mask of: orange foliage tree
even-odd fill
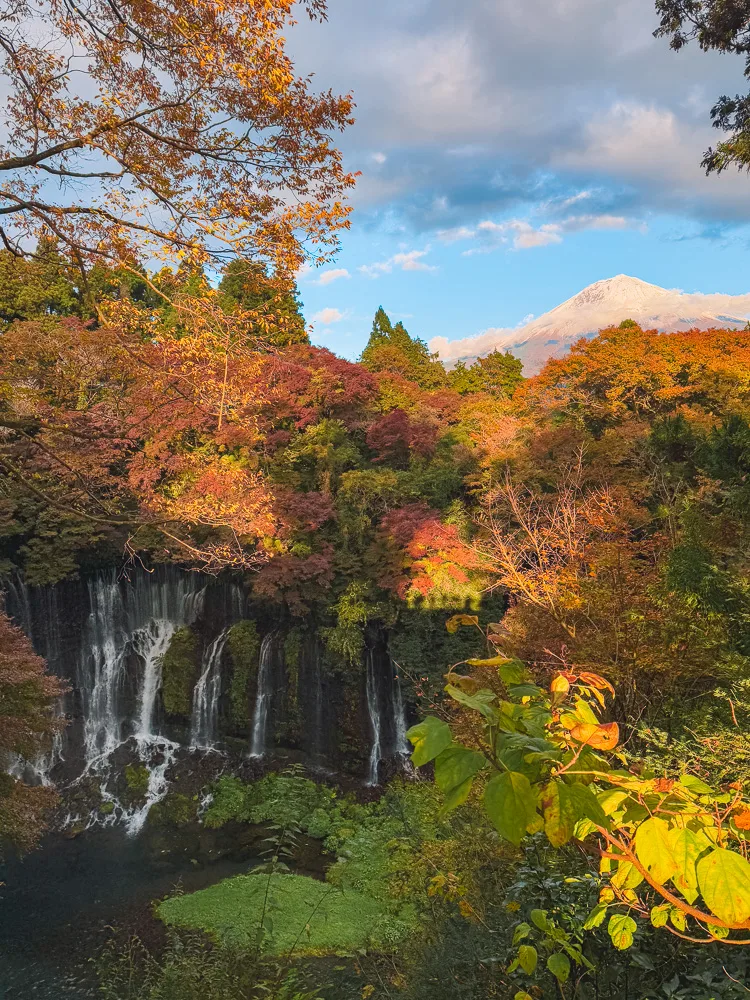
[[[133,4],[114,0],[94,0],[83,8],[67,0],[21,0],[7,8],[0,23],[8,133],[0,154],[0,239],[16,253],[26,253],[31,239],[53,233],[81,266],[106,260],[132,268],[145,259],[182,259],[219,264],[238,258],[271,261],[274,270],[289,275],[304,259],[300,232],[326,252],[347,217],[340,200],[352,183],[329,136],[350,123],[351,98],[311,92],[309,79],[297,75],[284,47],[283,31],[292,23],[293,0],[174,0]],[[325,0],[309,0],[303,5],[312,18],[325,18]]]

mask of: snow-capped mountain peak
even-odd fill
[[[550,357],[564,355],[573,343],[582,338],[595,336],[599,330],[632,319],[644,328],[672,332],[694,328],[703,329],[714,327],[743,327],[750,316],[750,294],[736,296],[720,294],[686,293],[680,290],[669,290],[621,273],[613,278],[597,281],[543,315],[515,329],[492,328],[476,336],[457,341],[435,338],[430,344],[448,364],[461,360],[470,361],[495,349],[508,350],[523,360],[526,374],[536,373]]]

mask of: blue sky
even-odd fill
[[[314,341],[353,359],[362,351],[378,304],[425,340],[474,336],[487,328],[512,327],[555,306],[591,282],[623,272],[672,289],[739,294],[749,292],[750,178],[736,173],[707,178],[700,167],[702,152],[720,136],[710,128],[709,110],[718,95],[743,90],[742,60],[691,50],[675,53],[651,34],[657,22],[651,0],[461,0],[382,0],[377,5],[331,0],[327,25],[299,24],[290,41],[300,69],[314,71],[317,86],[355,93],[357,123],[341,140],[348,168],[363,172],[353,199],[352,225],[335,264],[300,276],[300,290]]]

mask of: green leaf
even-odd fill
[[[669,916],[670,920],[673,925],[678,931],[683,932],[687,929],[687,924],[685,912],[674,906],[670,906]]]
[[[601,806],[590,788],[581,784],[568,785],[561,781],[553,780],[545,787],[542,799],[545,829],[549,842],[555,847],[561,847],[573,837],[577,823],[581,820],[587,819],[601,826],[607,826],[607,821]]]
[[[496,698],[495,693],[487,689],[480,690],[474,694],[469,694],[453,684],[447,684],[444,689],[452,698],[467,707],[479,712],[484,716],[492,721],[496,720],[496,712],[490,705]]]
[[[580,698],[576,698],[576,704],[575,715],[585,723],[597,726],[601,725],[601,721],[593,711],[588,703],[584,700]]]
[[[517,684],[509,686],[509,693],[512,698],[519,701],[526,697],[536,697],[544,691],[536,685],[529,683],[524,684]]]
[[[604,921],[608,908],[608,904],[599,902],[589,914],[583,926],[585,930],[592,930],[600,926]]]
[[[522,661],[515,659],[508,659],[499,668],[499,675],[502,682],[508,686],[520,684],[525,682],[531,677],[525,665]]]
[[[620,861],[616,872],[611,879],[611,885],[618,889],[633,889],[640,885],[643,881],[643,877],[638,870],[631,862],[625,861]]]
[[[700,859],[696,867],[698,883],[702,897],[711,912],[726,924],[734,926],[744,923],[750,916],[750,864],[738,854],[724,848],[716,848]]]
[[[651,817],[638,826],[635,836],[635,848],[637,858],[655,880],[660,884],[664,884],[674,875],[679,872],[679,867],[673,855],[668,824],[663,820],[657,817]]]
[[[411,758],[414,766],[421,766],[435,759],[452,741],[450,727],[444,722],[432,716],[428,716],[420,723],[412,727],[405,734],[415,748]]]
[[[527,975],[531,976],[535,972],[538,961],[538,954],[536,948],[530,945],[520,945],[518,952],[518,961],[520,966]]]
[[[597,794],[597,799],[606,817],[610,817],[618,810],[628,797],[628,792],[618,789],[610,789]]]
[[[488,763],[485,757],[481,754],[460,746],[448,746],[435,760],[435,781],[444,795],[443,814],[447,813],[466,801],[475,775]]]
[[[653,927],[658,929],[667,925],[671,908],[671,904],[668,903],[652,907],[650,914],[650,920]]]
[[[687,774],[682,774],[679,780],[680,784],[695,794],[704,795],[709,795],[713,793],[713,789],[697,777]]]
[[[611,916],[608,925],[608,933],[615,948],[622,951],[627,949],[632,945],[634,936],[637,926],[634,920],[629,916],[625,914],[616,914]]]
[[[536,797],[528,778],[519,772],[504,772],[493,777],[486,786],[484,797],[485,811],[500,835],[514,845],[519,846],[529,825],[536,816]]]
[[[514,1000],[534,1000],[527,992],[523,991],[519,991],[514,995]]]
[[[564,953],[557,953],[550,956],[547,961],[547,967],[560,984],[565,984],[570,976],[570,971],[571,967],[569,958]]]
[[[546,911],[539,909],[533,909],[530,914],[530,918],[535,926],[540,930],[546,933],[550,928],[549,922],[547,916]]]
[[[670,842],[673,856],[678,868],[677,873],[671,877],[674,885],[686,898],[690,904],[697,898],[697,881],[696,864],[702,853],[711,847],[710,841],[700,832],[678,828],[670,830]]]
[[[512,943],[514,946],[530,935],[531,929],[528,923],[522,922],[516,926],[513,936]]]

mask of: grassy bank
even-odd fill
[[[222,943],[234,946],[249,947],[258,944],[267,955],[343,954],[378,944],[379,925],[385,916],[385,908],[372,897],[349,890],[344,890],[306,876],[276,873],[271,875],[258,873],[232,878],[201,891],[164,900],[158,908],[158,915],[167,925],[204,931]]]

